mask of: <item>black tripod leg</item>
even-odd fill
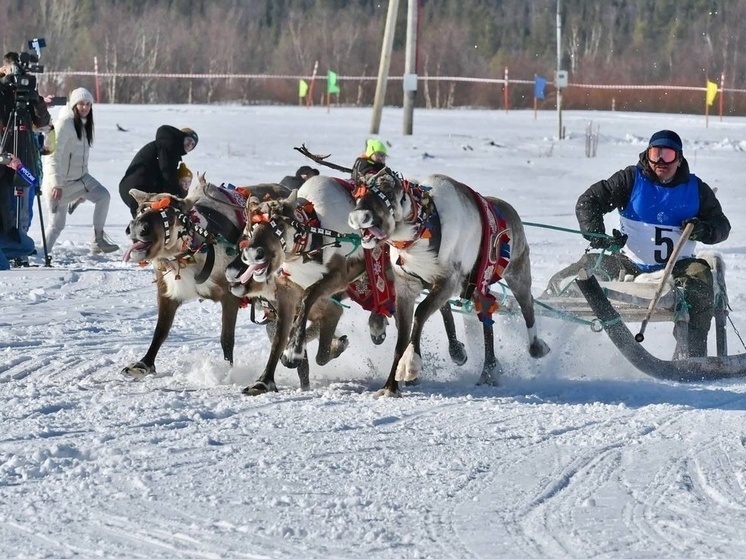
[[[42,244],[43,244],[45,267],[51,267],[51,256],[48,252],[42,209],[41,195],[39,187],[31,187],[35,189],[35,195],[37,200],[39,219],[41,230]]]

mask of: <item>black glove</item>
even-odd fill
[[[712,227],[704,221],[696,217],[692,217],[683,221],[681,225],[682,229],[686,227],[690,223],[694,225],[691,233],[688,239],[695,241],[703,241],[709,238],[712,231]]]
[[[612,236],[607,236],[599,237],[595,236],[590,239],[590,246],[595,249],[600,249],[607,250],[613,248],[620,249],[627,243],[628,235],[621,233],[618,229],[613,229]]]

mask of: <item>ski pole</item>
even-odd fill
[[[663,275],[659,283],[653,298],[650,303],[645,316],[642,321],[639,332],[635,336],[635,340],[640,344],[644,339],[644,332],[655,308],[661,297],[664,288],[678,257],[684,245],[688,240],[694,227],[694,223],[688,223],[684,229],[680,238],[673,250],[664,269]]]

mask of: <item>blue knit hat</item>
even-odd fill
[[[667,147],[675,150],[680,153],[683,152],[682,142],[680,136],[676,133],[670,130],[660,130],[651,136],[648,147]]]
[[[182,128],[181,130],[185,135],[186,136],[191,138],[194,140],[195,146],[195,148],[198,143],[199,139],[197,134],[193,129],[189,128]]]

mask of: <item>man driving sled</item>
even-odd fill
[[[576,206],[576,214],[581,230],[593,249],[613,251],[599,259],[599,253],[587,253],[580,260],[554,275],[545,291],[546,295],[559,295],[563,278],[574,277],[583,269],[593,269],[613,279],[628,275],[635,277],[643,273],[656,272],[664,268],[686,225],[692,222],[693,228],[688,241],[684,244],[671,273],[675,286],[680,289],[689,308],[688,347],[690,357],[704,357],[707,353],[707,338],[714,311],[713,277],[709,264],[704,260],[695,257],[696,242],[711,245],[726,240],[731,227],[714,192],[707,184],[690,172],[679,134],[669,130],[661,130],[651,136],[648,147],[640,155],[638,163],[617,172],[608,179],[593,184],[579,197]],[[621,229],[613,231],[613,236],[605,236],[604,215],[618,209]]]

